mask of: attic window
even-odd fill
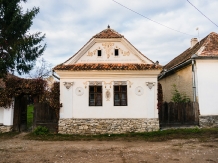
[[[100,50],[98,50],[97,55],[99,57],[103,56],[102,55],[102,51]]]
[[[115,49],[115,56],[119,56],[119,49]]]

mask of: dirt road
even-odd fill
[[[0,162],[3,163],[60,163],[107,163],[152,163],[156,162],[167,163],[177,163],[181,162],[186,163],[192,162],[193,163],[213,163],[218,162],[218,139],[213,140],[208,142],[200,142],[196,139],[182,140],[173,140],[161,142],[129,141],[42,141],[24,140],[22,134],[21,134],[11,139],[7,140],[0,140]]]

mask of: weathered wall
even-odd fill
[[[196,60],[197,69],[198,85],[197,84],[199,98],[199,102],[200,114],[203,115],[218,115],[218,77],[217,73],[218,67],[218,60],[212,59],[210,60]]]
[[[3,133],[12,131],[12,126],[6,126],[2,125],[1,127],[0,125],[0,133]]]
[[[161,83],[163,92],[163,100],[167,102],[170,102],[172,97],[172,92],[173,88],[172,85],[174,84],[176,85],[179,92],[181,93],[185,93],[191,100],[192,102],[193,98],[192,81],[192,69],[191,65],[186,67],[182,69],[181,69],[175,73],[160,80],[158,81]]]
[[[159,122],[158,118],[144,118],[142,119],[60,119],[59,122],[59,133],[64,134],[107,134],[105,133],[111,134],[115,134],[131,132],[144,132],[155,131],[159,130]]]
[[[199,123],[200,127],[206,128],[217,127],[218,127],[218,115],[212,115],[210,116],[200,116],[199,119]]]

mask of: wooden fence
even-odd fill
[[[177,127],[186,126],[199,125],[199,106],[197,102],[181,103],[171,103],[173,102],[167,103],[165,102],[159,110],[159,118],[160,126],[161,128],[168,127]]]
[[[34,106],[34,114],[33,129],[37,127],[38,126],[44,126],[50,129],[48,130],[51,132],[52,132],[56,133],[58,130],[58,118],[56,114],[54,109],[51,108],[48,104],[44,103],[35,103]]]

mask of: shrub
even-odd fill
[[[174,85],[176,84],[172,85],[173,89],[172,93],[172,97],[171,101],[177,103],[185,103],[190,102],[190,98],[184,93],[180,93],[177,89],[176,85]]]
[[[36,135],[47,135],[49,133],[49,129],[47,127],[43,126],[40,126],[36,127],[36,129],[32,132]]]

